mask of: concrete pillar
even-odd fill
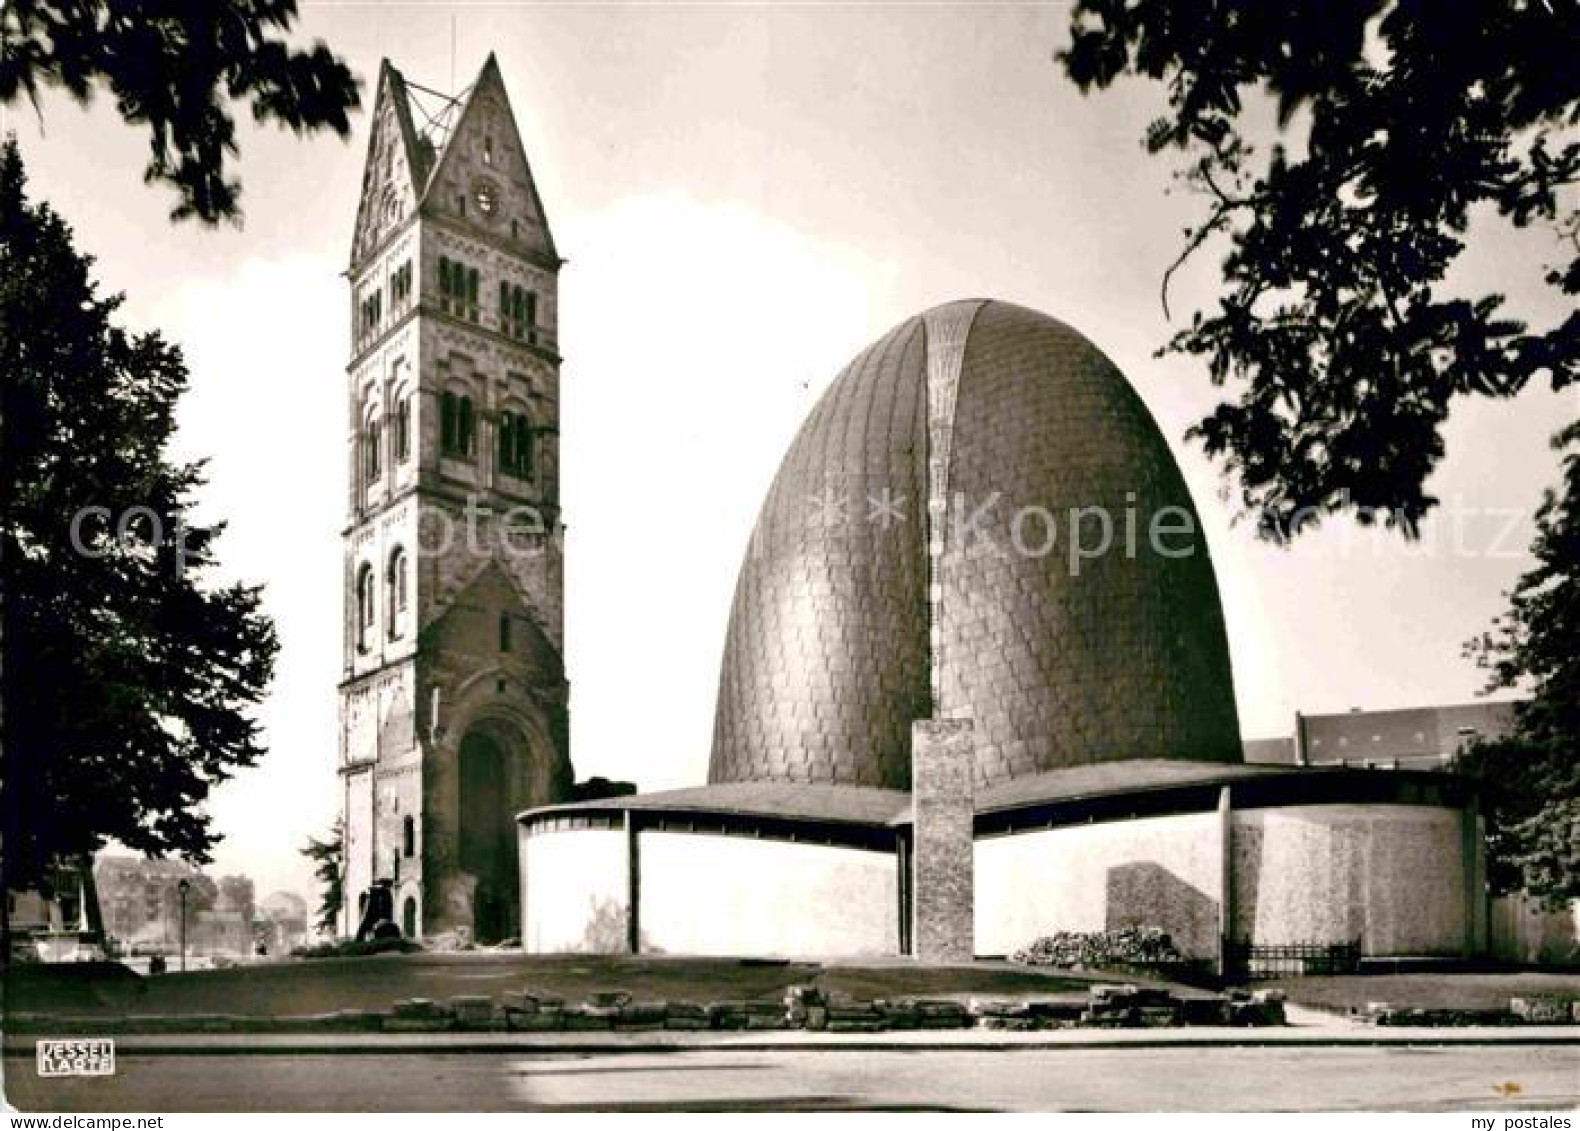
[[[623,824],[627,854],[627,903],[626,944],[628,952],[634,955],[640,953],[640,848],[639,833],[631,809],[623,811]]]
[[[1218,810],[1220,853],[1220,885],[1217,972],[1221,978],[1229,973],[1229,947],[1233,937],[1235,916],[1234,895],[1234,850],[1232,796],[1230,786],[1224,785],[1219,791]]]
[[[1488,901],[1485,872],[1484,828],[1480,809],[1479,796],[1473,793],[1466,802],[1461,814],[1462,863],[1466,922],[1463,956],[1468,958],[1480,956],[1487,951]]]
[[[913,912],[912,948],[917,961],[928,963],[968,963],[974,959],[974,751],[970,719],[916,721],[912,728],[913,870],[912,898]]]

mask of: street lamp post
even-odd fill
[[[190,881],[186,878],[182,878],[177,885],[179,895],[180,907],[179,934],[180,956],[180,969],[183,974],[186,970],[186,941],[187,899],[191,886]]]

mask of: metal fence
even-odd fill
[[[1226,965],[1231,975],[1255,979],[1313,975],[1353,974],[1358,971],[1362,945],[1358,940],[1342,943],[1301,943],[1270,945],[1252,943],[1246,940],[1227,940],[1225,944]]]

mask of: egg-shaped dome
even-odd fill
[[[950,303],[904,321],[852,361],[818,402],[785,457],[758,520],[739,579],[724,650],[709,780],[829,782],[908,789],[911,724],[927,717],[971,717],[979,785],[1089,763],[1146,758],[1240,761],[1241,753],[1223,617],[1204,533],[1168,445],[1125,377],[1085,337],[1045,315],[995,300]]]

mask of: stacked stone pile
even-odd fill
[[[1563,995],[1513,996],[1506,1009],[1484,1009],[1396,1007],[1387,1002],[1373,1001],[1350,1011],[1351,1015],[1379,1026],[1400,1027],[1448,1027],[1580,1024],[1580,1000]]]
[[[1226,997],[1224,1021],[1233,1026],[1250,1026],[1283,1025],[1286,1019],[1284,991],[1276,989],[1267,989],[1257,991],[1231,990]]]
[[[471,1032],[734,1031],[802,1030],[837,1033],[980,1029],[1020,1031],[1083,1027],[1130,1028],[1187,1025],[1283,1025],[1284,999],[1278,990],[1178,997],[1162,987],[1110,984],[1092,986],[1086,994],[969,999],[908,997],[866,1000],[808,985],[790,987],[781,999],[722,1001],[707,1004],[679,1001],[640,1001],[624,990],[593,993],[585,1002],[567,1003],[560,996],[531,989],[509,991],[496,998],[472,994],[441,1001],[418,997],[396,1001],[388,1011],[354,1010],[299,1017],[267,1017],[130,1015],[120,1018],[70,1020],[75,1032],[250,1032],[379,1031],[397,1033]],[[42,1014],[16,1014],[7,1020],[17,1032],[61,1031],[63,1020]],[[1423,1011],[1396,1011],[1374,1002],[1369,1016],[1378,1024],[1449,1023],[1422,1020]],[[1523,1015],[1501,1014],[1512,1022],[1544,1023],[1559,1013],[1557,1003],[1531,1000],[1522,1006]]]
[[[770,1030],[789,1028],[785,1009],[781,1002],[748,1000],[711,1003],[706,1009],[713,1028],[724,1030]]]
[[[1053,999],[1031,1000],[1007,999],[972,999],[969,1008],[978,1025],[984,1028],[1012,1031],[1071,1028],[1077,1027],[1086,1009],[1086,1001],[1082,999]]]
[[[1127,927],[1116,930],[1097,932],[1063,931],[1040,938],[1011,955],[1011,961],[1021,964],[1071,969],[1176,964],[1184,961],[1184,957],[1173,945],[1169,934],[1156,927]]]
[[[1181,1023],[1179,1000],[1166,989],[1123,985],[1098,985],[1090,988],[1089,1003],[1080,1020],[1081,1026],[1099,1028],[1172,1027]]]

